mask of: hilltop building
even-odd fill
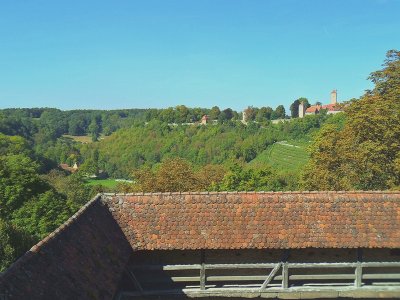
[[[247,115],[246,110],[243,110],[242,115],[242,122],[243,124],[247,124]]]
[[[304,102],[301,102],[299,105],[298,112],[298,116],[301,118],[303,118],[305,114],[305,106]]]
[[[201,120],[200,122],[202,125],[206,125],[208,124],[210,119],[208,115],[204,115]]]
[[[302,118],[306,115],[313,115],[317,114],[322,110],[327,110],[327,114],[335,114],[343,111],[343,109],[341,105],[337,102],[337,90],[333,90],[331,93],[331,97],[330,104],[322,105],[313,105],[305,109],[305,106],[303,102],[299,104],[299,117]]]
[[[77,163],[75,162],[73,166],[71,167],[67,164],[60,164],[59,167],[64,170],[69,172],[73,173],[77,172],[79,168]]]
[[[20,299],[116,299],[121,300],[150,299],[185,299],[197,297],[210,299],[267,298],[296,299],[347,298],[400,298],[400,192],[361,192],[230,192],[119,194],[101,194],[89,202],[64,224],[32,248],[0,276],[0,298],[9,300]]]

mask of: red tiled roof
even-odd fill
[[[67,221],[52,233],[33,247],[21,257],[3,273],[0,273],[0,299],[28,299],[32,300],[47,299],[112,299],[117,289],[120,277],[130,257],[132,250],[123,233],[109,212],[99,200],[99,195],[83,207]]]
[[[400,248],[400,192],[334,192],[240,193],[225,193],[162,193],[126,195],[107,195],[102,197],[125,234],[133,249],[138,250],[167,249],[229,249],[252,248],[273,248],[277,249],[313,247],[318,248]]]
[[[234,193],[180,193],[115,195],[107,194],[99,196],[89,202],[60,227],[32,248],[0,276],[0,295],[10,299],[112,299],[118,288],[119,281],[133,250],[174,249],[206,249],[275,248],[279,249],[312,247],[317,248],[400,248],[400,192],[338,192]]]
[[[314,105],[312,106],[311,106],[306,109],[306,113],[314,113],[322,108],[321,107],[320,105]]]
[[[328,109],[333,108],[337,105],[335,104],[325,104],[327,105],[321,105],[323,106],[320,108],[324,109]]]
[[[73,173],[77,171],[77,169],[73,167],[71,167],[67,164],[60,164],[59,167],[64,170],[67,171],[71,172]]]
[[[326,104],[328,105],[324,105],[320,108],[325,109],[327,109],[329,111],[341,111],[342,109],[336,104]]]

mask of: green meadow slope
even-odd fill
[[[264,164],[268,164],[276,169],[281,171],[300,172],[309,159],[309,155],[306,149],[310,143],[302,141],[283,141],[281,142],[277,142],[270,146],[249,163],[251,165]]]

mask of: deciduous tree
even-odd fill
[[[386,61],[382,70],[372,73],[370,78],[375,85],[374,89],[368,92],[357,101],[353,101],[346,109],[346,121],[342,128],[335,128],[331,125],[326,125],[320,132],[311,149],[311,160],[303,176],[304,185],[305,189],[327,189],[331,190],[344,189],[358,189],[371,190],[395,188],[400,187],[400,172],[397,164],[400,157],[400,52],[392,50],[388,52]]]
[[[293,118],[295,118],[299,117],[299,106],[302,102],[304,103],[304,107],[305,109],[309,107],[310,105],[307,98],[302,97],[297,99],[291,104],[290,108],[291,114],[292,119]]]

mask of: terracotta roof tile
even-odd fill
[[[257,193],[253,192],[241,193],[205,193],[190,193],[140,194],[120,196],[106,194],[101,200],[106,203],[127,237],[133,249],[141,250],[158,249],[225,249],[248,248],[303,248],[307,247],[324,248],[351,248],[358,247],[373,248],[377,247],[400,248],[400,192],[325,192]]]
[[[34,246],[3,273],[0,273],[0,298],[9,299],[112,299],[118,287],[119,279],[131,254],[132,250],[120,228],[109,212],[96,197],[85,205],[72,217],[52,233]]]
[[[321,108],[321,106],[319,105],[313,105],[311,106],[306,109],[306,113],[313,113],[320,110]]]

